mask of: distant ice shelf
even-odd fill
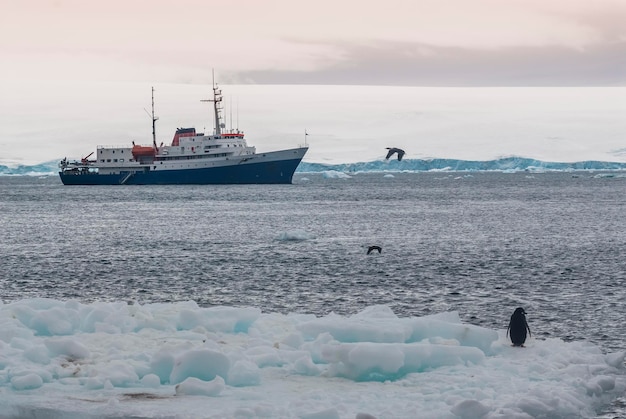
[[[533,172],[558,171],[599,170],[603,171],[626,170],[626,162],[589,161],[571,162],[547,162],[529,158],[517,157],[509,157],[492,160],[478,161],[439,158],[429,159],[407,159],[400,161],[376,161],[340,164],[328,164],[301,162],[296,172],[323,172],[331,170],[342,172],[419,172],[442,171],[452,172],[495,171],[505,172],[526,171]]]
[[[597,161],[593,160],[573,162],[552,162],[520,157],[507,157],[498,159],[479,161],[437,158],[429,159],[409,159],[388,161],[380,160],[366,162],[331,164],[307,162],[301,162],[295,173],[318,173],[330,171],[345,172],[431,172],[435,171],[450,172],[474,172],[485,171],[516,172],[520,171],[531,172],[564,171],[613,171],[626,170],[626,162]],[[58,171],[58,160],[38,164],[10,166],[0,164],[0,176],[37,176],[56,175]]]

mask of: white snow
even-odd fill
[[[565,342],[559,339],[529,339],[525,348],[511,347],[503,330],[491,330],[461,322],[457,312],[446,312],[419,318],[399,318],[387,306],[373,306],[351,316],[265,313],[254,307],[200,307],[194,302],[164,304],[90,303],[44,299],[31,299],[0,305],[0,418],[35,417],[74,418],[116,417],[175,418],[348,418],[352,419],[393,418],[483,418],[594,417],[598,409],[626,391],[625,353],[603,354],[600,348],[585,342]]]

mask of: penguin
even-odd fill
[[[374,246],[369,246],[368,249],[367,253],[368,255],[373,251],[378,251],[379,255],[381,253],[382,249],[380,246],[372,245]]]
[[[507,330],[507,338],[510,331],[510,337],[512,342],[512,346],[516,346],[523,347],[527,337],[527,330],[529,336],[531,336],[531,332],[526,319],[526,311],[521,307],[517,307],[511,317]]]

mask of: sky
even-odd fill
[[[169,83],[209,83],[214,68],[221,82],[271,84],[343,84],[445,86],[625,86],[626,80],[626,0],[388,0],[381,2],[354,0],[320,0],[313,2],[286,0],[232,0],[228,1],[204,0],[111,0],[106,2],[87,0],[0,0],[0,77],[7,79],[142,81]]]
[[[490,418],[525,419],[534,417],[593,418],[626,391],[625,352],[603,354],[600,348],[590,343],[529,336],[523,348],[512,346],[505,330],[494,330],[460,322],[458,312],[444,312],[422,317],[398,317],[388,306],[371,306],[351,316],[265,313],[254,307],[200,307],[194,302],[139,304],[132,302],[80,302],[38,298],[0,304],[0,419],[31,417],[78,418],[84,419],[108,417],[163,418],[407,419],[412,418],[435,419]]]
[[[451,87],[277,85],[221,85],[224,95],[225,125],[244,130],[248,144],[262,152],[293,148],[304,143],[306,130],[309,149],[304,158],[304,162],[334,164],[379,161],[384,163],[388,147],[398,147],[406,151],[402,164],[413,159],[441,158],[484,161],[513,156],[531,158],[549,162],[575,162],[591,160],[621,162],[626,161],[626,87],[499,87],[477,88]],[[151,84],[144,82],[35,82],[7,84],[5,80],[0,81],[0,165],[31,165],[64,159],[79,159],[96,150],[97,146],[131,146],[131,141],[146,145],[152,144],[152,126],[150,114]],[[157,143],[170,144],[177,127],[194,127],[200,132],[212,132],[214,124],[210,107],[201,101],[211,94],[209,85],[154,83]]]

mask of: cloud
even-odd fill
[[[73,0],[0,0],[3,12],[0,16],[0,54],[3,58],[0,77],[22,77],[79,79],[134,80],[199,83],[210,83],[212,67],[228,81],[287,83],[298,81],[307,83],[428,84],[588,84],[611,85],[623,83],[624,75],[623,58],[626,39],[626,2],[619,0],[388,0],[380,4],[357,0],[298,2],[286,0],[207,2],[203,0],[111,0],[104,2]]]
[[[328,60],[329,66],[312,71],[293,71],[267,70],[237,72],[237,78],[265,84],[349,84],[471,86],[545,86],[578,85],[601,86],[626,85],[626,41],[592,45],[582,49],[557,46],[531,47],[512,47],[487,50],[436,46],[416,43],[390,42],[378,42],[370,44],[342,44],[342,60]]]

